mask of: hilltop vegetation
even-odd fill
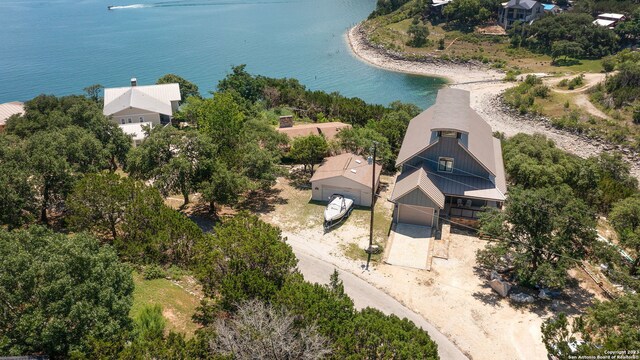
[[[567,11],[557,15],[546,15],[531,24],[517,22],[507,32],[508,36],[482,35],[474,30],[496,23],[501,5],[499,1],[485,0],[457,0],[438,8],[432,7],[430,1],[419,0],[399,1],[381,1],[363,25],[368,40],[375,45],[390,51],[399,52],[409,59],[419,57],[438,57],[446,60],[467,61],[474,60],[497,67],[517,68],[523,71],[555,71],[567,69],[598,71],[598,65],[592,62],[636,43],[640,35],[640,12],[638,5],[632,1],[617,1],[613,2],[584,0],[578,2]],[[623,12],[629,19],[612,30],[591,24],[595,16],[603,12]],[[412,40],[417,27],[424,28],[427,35],[424,41],[416,42]],[[571,61],[556,62],[557,58],[565,55],[570,57]],[[567,3],[557,2],[561,7]]]

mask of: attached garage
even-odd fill
[[[339,194],[344,196],[353,200],[355,205],[360,206],[371,206],[371,189],[373,173],[373,165],[368,163],[366,159],[350,153],[346,153],[335,156],[326,158],[316,171],[311,179],[312,191],[312,199],[318,201],[327,202],[332,195]],[[377,190],[379,183],[379,177],[381,169],[381,165],[376,165],[375,170],[375,187]]]
[[[401,223],[424,226],[434,226],[435,209],[430,207],[419,206],[403,204],[399,204],[396,213],[396,222]]]

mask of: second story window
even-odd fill
[[[438,171],[443,172],[452,172],[453,170],[453,160],[452,158],[440,157],[438,163]]]

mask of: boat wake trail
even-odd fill
[[[147,8],[170,7],[180,7],[203,6],[214,6],[237,5],[247,5],[270,4],[287,3],[292,1],[290,0],[251,0],[229,1],[230,0],[222,1],[190,1],[171,1],[143,4],[117,5],[108,7],[109,10],[115,10],[136,9]]]
[[[151,7],[154,5],[142,4],[132,4],[130,5],[115,6],[111,6],[107,9],[112,10],[131,9],[137,9],[149,7]]]

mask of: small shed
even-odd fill
[[[327,202],[331,196],[335,194],[340,194],[353,200],[355,205],[360,206],[371,206],[371,189],[373,174],[373,164],[363,157],[349,153],[346,153],[335,156],[326,158],[316,171],[311,179],[312,191],[312,200]],[[376,163],[375,172],[375,190],[379,185],[379,180],[381,169],[380,165]]]

